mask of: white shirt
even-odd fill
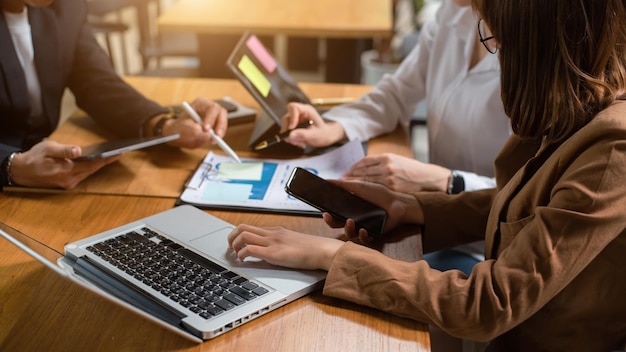
[[[427,126],[428,130],[429,162],[448,168],[459,170],[465,179],[466,191],[494,187],[494,161],[497,154],[511,133],[510,120],[505,114],[500,96],[500,69],[497,55],[488,54],[470,70],[469,66],[477,34],[477,21],[470,6],[460,7],[450,0],[445,0],[435,20],[422,27],[418,43],[393,75],[386,75],[376,86],[373,91],[360,98],[357,102],[333,108],[323,116],[328,119],[339,122],[343,127],[349,139],[367,140],[376,136],[393,131],[400,124],[407,127],[419,101],[425,98],[427,102]]]
[[[418,43],[393,75],[386,75],[376,86],[373,91],[363,96],[355,103],[337,107],[324,114],[324,118],[336,121],[342,125],[349,139],[367,140],[376,136],[393,131],[399,123],[407,128],[418,103],[426,98],[429,157],[429,162],[448,168],[458,170],[465,180],[465,189],[469,191],[495,187],[494,170],[494,159],[512,132],[509,119],[505,114],[500,95],[500,68],[497,55],[488,54],[470,70],[469,66],[477,37],[477,21],[470,6],[459,6],[450,0],[444,0],[435,20],[422,26]],[[463,252],[479,260],[484,260],[484,241],[454,247],[458,251]]]

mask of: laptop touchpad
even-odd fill
[[[275,266],[257,258],[251,257],[247,258],[244,262],[239,261],[232,250],[228,246],[227,236],[232,231],[233,227],[227,227],[211,233],[197,238],[190,241],[190,245],[195,249],[211,257],[236,271],[241,275],[245,275],[250,278],[254,278],[266,284],[287,294],[298,291],[325,278],[326,273],[322,271],[299,271]]]
[[[228,264],[236,266],[241,263],[237,260],[233,251],[228,246],[227,235],[233,230],[230,226],[192,240],[190,242],[193,248],[198,250],[208,255],[213,258]],[[266,263],[258,258],[250,257],[245,260],[246,263],[255,262],[259,262]]]

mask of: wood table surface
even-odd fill
[[[4,240],[0,238],[0,351],[157,351],[161,350],[196,351],[430,351],[428,325],[348,302],[324,296],[318,291],[202,344],[193,343],[62,279],[39,263]],[[61,252],[65,244],[171,208],[178,194],[167,193],[180,186],[173,170],[184,162],[165,161],[149,166],[151,172],[158,172],[175,186],[162,194],[132,194],[124,193],[133,186],[123,185],[117,191],[79,192],[0,192],[0,220]],[[165,104],[202,95],[213,97],[232,95],[246,105],[255,106],[231,81],[219,82],[211,80],[177,80],[146,78],[129,78],[129,82],[145,94]],[[230,211],[209,211],[214,215],[234,224],[243,222],[261,226],[282,225],[294,230],[325,236],[339,237],[342,231],[328,228],[320,218]],[[393,232],[386,243],[376,243],[372,246],[395,258],[413,262],[421,257],[421,242],[417,228],[402,228]],[[369,152],[396,150],[407,154],[407,141],[401,130],[376,140]],[[357,94],[363,87],[329,87],[317,91],[321,95]],[[236,134],[246,130],[243,125],[228,131],[229,143],[236,142]],[[54,135],[59,141],[74,134],[66,128],[67,135],[60,133]],[[206,150],[196,153],[189,152],[188,158],[202,158]],[[129,162],[131,152],[121,158],[119,164]],[[128,174],[115,182],[124,184]],[[233,143],[239,149],[241,144]]]
[[[184,31],[205,34],[241,34],[248,30],[259,35],[282,35],[306,37],[355,38],[389,37],[392,33],[392,2],[388,0],[325,0],[309,1],[275,0],[252,1],[248,0],[179,0],[159,16],[158,23],[160,31]]]

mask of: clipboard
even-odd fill
[[[365,156],[364,146],[360,141],[354,140],[343,145],[327,153],[303,158],[289,159],[276,159],[242,158],[242,163],[235,163],[228,156],[214,154],[211,150],[202,161],[186,183],[180,195],[177,199],[175,205],[189,204],[204,209],[227,210],[301,215],[320,216],[321,211],[289,195],[285,190],[285,186],[291,172],[296,167],[306,168],[324,178],[338,178],[356,162]]]

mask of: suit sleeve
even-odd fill
[[[122,80],[114,70],[107,55],[95,39],[88,24],[83,23],[77,39],[72,69],[69,78],[68,85],[76,98],[77,105],[103,126],[117,134],[124,137],[135,137],[141,135],[143,123],[148,119],[167,110],[155,102],[148,99]]]

